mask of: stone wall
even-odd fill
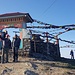
[[[56,48],[59,46],[52,43],[41,42],[37,42],[31,41],[31,52],[40,53],[45,55],[49,55],[55,57],[60,57],[60,52],[59,48]]]
[[[60,49],[59,51],[58,45],[51,43],[49,43],[41,41],[37,41],[28,39],[24,39],[23,42],[23,47],[25,51],[29,52],[29,54],[36,53],[40,53],[45,55],[49,55],[53,57],[60,57]]]

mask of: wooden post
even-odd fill
[[[46,32],[46,42],[48,42],[48,32]]]
[[[47,48],[47,54],[51,54],[49,52],[49,45],[48,41],[49,43],[48,36],[48,32],[46,32],[46,36]]]
[[[34,50],[36,54],[36,45],[35,38],[35,34],[34,37]]]
[[[34,50],[36,54],[36,43],[34,39]]]
[[[60,52],[59,45],[59,41],[58,36],[56,36],[56,40],[57,48],[57,56],[60,57]]]

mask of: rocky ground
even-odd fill
[[[0,64],[0,75],[75,75],[75,60],[66,59],[62,58],[57,61],[56,59],[56,61],[50,58],[52,60],[47,59],[46,57],[42,57],[42,56],[38,58],[36,57],[37,58],[31,57],[21,57],[20,55],[19,60],[19,62],[13,63],[12,61],[8,63]]]

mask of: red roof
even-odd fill
[[[28,13],[26,13],[14,12],[15,13],[10,13],[0,14],[0,17],[12,16],[21,15],[28,15]]]
[[[29,20],[30,18],[32,23],[33,21],[33,20],[29,14],[30,13],[26,13],[14,12],[15,13],[10,13],[0,14],[1,19],[3,17],[15,16],[24,15],[25,17],[25,15],[29,17]]]

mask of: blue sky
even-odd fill
[[[45,22],[50,24],[59,25],[60,25],[75,24],[75,0],[56,0],[56,1],[54,0],[0,0],[0,14],[2,14],[12,12],[28,12],[31,16],[33,19],[37,19],[37,20]],[[59,36],[60,38],[68,40],[72,40],[75,41],[75,34],[74,36],[75,31],[72,31],[65,33]],[[65,57],[70,58],[69,51],[73,48],[62,48],[61,51],[61,55]],[[13,32],[12,33],[13,29],[8,29],[9,33],[9,35],[10,33],[12,37],[14,33]],[[66,44],[70,45],[71,44],[65,43],[60,41],[60,46],[64,45],[68,45]],[[53,5],[51,4],[55,1],[55,3]],[[75,48],[72,49],[75,50]]]

